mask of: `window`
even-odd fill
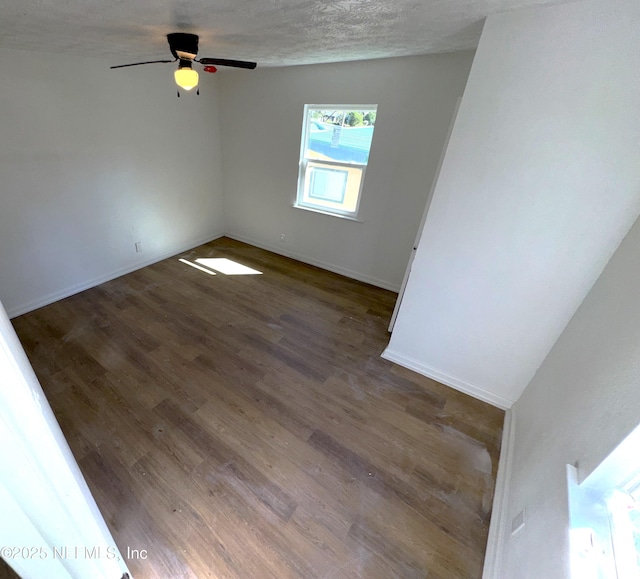
[[[640,483],[637,479],[631,483],[619,488],[612,489],[606,496],[605,501],[609,516],[609,521],[617,578],[632,577],[636,578],[640,577]]]
[[[578,471],[573,465],[567,465],[570,515],[570,535],[572,578],[581,579],[640,579],[640,456],[637,450],[640,445],[640,427],[638,427],[599,465],[581,483]]]
[[[353,218],[357,216],[361,192],[370,151],[376,119],[377,105],[306,105],[304,113],[297,198],[295,207],[309,209]]]

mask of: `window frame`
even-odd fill
[[[640,576],[640,553],[636,547],[633,524],[630,514],[630,503],[634,504],[633,510],[638,510],[638,502],[640,494],[640,474],[636,474],[633,479],[626,484],[610,490],[605,496],[603,503],[608,512],[610,525],[610,538],[614,555],[613,558],[618,579]]]
[[[308,147],[310,128],[309,118],[310,112],[315,109],[327,109],[346,112],[350,111],[375,112],[377,117],[378,104],[348,104],[344,105],[330,104],[304,104],[302,135],[300,149],[298,178],[296,196],[293,207],[357,221],[359,213],[363,187],[368,163],[361,163],[307,158],[305,154]],[[310,163],[315,166],[321,165],[330,170],[349,169],[360,169],[360,178],[355,209],[351,211],[308,201],[310,195],[306,194],[305,185],[308,177],[311,181],[311,174],[307,177]],[[345,188],[349,182],[349,177],[347,177]],[[369,156],[372,151],[369,147]]]
[[[618,499],[622,495],[632,496],[636,501],[640,492],[640,459],[636,450],[640,445],[640,425],[638,425],[590,473],[580,472],[575,465],[567,465],[567,476],[570,520],[569,531],[571,554],[572,577],[583,579],[587,577],[601,578],[606,577],[637,577],[637,557],[634,564],[630,563],[637,555],[627,513],[621,511]],[[634,574],[626,573],[630,566]],[[590,570],[590,574],[586,573],[584,565]]]

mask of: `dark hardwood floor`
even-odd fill
[[[7,563],[0,557],[0,579],[20,579],[19,577]]]
[[[127,561],[135,578],[392,578],[472,578],[481,577],[504,412],[379,358],[390,337],[386,330],[397,295],[225,238],[213,242],[12,320],[70,445],[123,554],[129,549],[147,550],[148,558]],[[209,257],[227,258],[260,271],[262,275],[210,275],[177,260],[179,256],[189,261]]]

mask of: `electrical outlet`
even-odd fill
[[[525,510],[523,509],[513,518],[512,523],[512,535],[514,535],[524,528],[525,524]]]
[[[286,235],[285,233],[281,233],[280,236],[280,241],[284,243],[285,241],[286,243]]]
[[[142,247],[142,243],[140,242],[136,242],[135,245],[135,249],[138,253],[143,251]]]

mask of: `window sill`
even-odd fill
[[[344,215],[323,210],[294,204],[291,206],[295,209],[298,209],[311,212],[343,219],[360,223],[363,223],[363,221],[355,217]]]

